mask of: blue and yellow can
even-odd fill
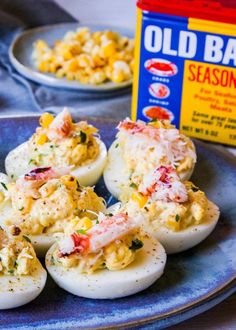
[[[190,136],[216,142],[234,145],[236,146],[236,1],[213,0],[204,1],[196,0],[181,0],[177,1],[171,0],[139,0],[137,4],[137,18],[135,56],[135,65],[131,115],[133,120],[140,119],[146,121],[153,119],[168,119],[184,133]]]

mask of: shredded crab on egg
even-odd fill
[[[170,166],[161,166],[142,178],[143,180],[136,191],[133,192],[128,202],[124,205],[122,209],[127,211],[131,216],[140,213],[149,221],[145,224],[149,223],[156,228],[160,226],[165,226],[175,231],[183,229],[195,224],[195,225],[203,222],[207,206],[207,199],[204,193],[192,183],[187,181],[181,182],[179,177],[174,168]]]
[[[96,226],[95,225],[85,233],[81,233],[81,231],[75,232],[61,239],[58,244],[58,250],[55,251],[54,255],[54,259],[65,267],[78,267],[82,273],[91,273],[99,269],[106,268],[110,270],[116,270],[124,268],[134,260],[136,251],[137,250],[142,247],[142,241],[138,238],[140,238],[139,228],[142,220],[140,216],[135,218],[131,218],[125,213],[121,213],[114,215],[106,215],[102,213],[99,213]]]
[[[28,142],[31,158],[30,162],[37,166],[44,166],[49,164],[52,166],[70,166],[68,165],[79,166],[89,164],[99,156],[99,145],[96,139],[97,129],[85,121],[81,121],[77,123],[73,123],[72,118],[67,108],[66,108],[55,117],[48,113],[43,114],[40,119],[41,126],[37,128],[35,133]]]
[[[117,142],[121,144],[124,152],[124,158],[131,171],[131,179],[135,184],[139,184],[140,177],[152,169],[159,165],[174,165],[179,173],[187,169],[190,169],[196,161],[196,156],[193,144],[189,139],[179,133],[179,130],[172,126],[167,122],[158,122],[157,126],[153,123],[147,124],[141,121],[134,122],[128,119],[127,119],[118,125],[119,132],[117,136]]]

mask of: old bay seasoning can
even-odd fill
[[[210,0],[206,1],[194,0],[138,0],[137,5],[137,17],[135,67],[132,103],[132,119],[148,120],[153,119],[168,119],[187,135],[211,141],[224,143],[236,146],[236,0]]]

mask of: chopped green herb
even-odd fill
[[[191,188],[193,192],[195,192],[199,191],[199,188],[195,186],[194,186]]]
[[[111,217],[113,216],[113,213],[108,213],[108,216]]]
[[[118,148],[119,144],[117,143],[115,146],[115,148]]]
[[[50,261],[51,265],[55,265],[55,260],[54,256],[51,256],[51,257]]]
[[[151,120],[150,119],[150,123],[155,122],[157,122],[157,119],[155,118]]]
[[[8,273],[13,274],[14,274],[14,270],[8,270]]]
[[[7,189],[8,191],[8,189],[5,183],[4,182],[0,182],[0,183],[6,191]]]
[[[141,240],[137,239],[136,239],[132,241],[132,245],[128,248],[131,250],[135,250],[134,251],[139,249],[143,247],[143,242]]]
[[[27,242],[31,243],[31,241],[29,237],[25,235],[23,235],[23,237]]]
[[[76,180],[77,188],[75,189],[79,192],[83,191],[82,190],[82,187],[80,185],[78,180]]]
[[[86,231],[87,230],[81,229],[80,229],[76,231],[78,234],[82,234],[85,235],[87,234]]]
[[[28,163],[30,166],[30,164],[34,164],[35,162],[35,160],[34,159],[30,159]]]
[[[14,267],[17,268],[18,264],[16,259],[14,262]]]
[[[180,220],[180,216],[177,214],[175,217],[176,222],[178,222]]]
[[[129,185],[131,188],[138,189],[138,186],[133,182],[132,181],[130,185]]]
[[[96,224],[99,224],[98,218],[96,221]]]
[[[80,136],[79,134],[81,141],[79,142],[84,143],[85,143],[87,139],[87,134],[82,131],[80,131]]]
[[[21,211],[25,209],[24,208],[23,205],[22,207],[17,210]]]

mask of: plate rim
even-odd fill
[[[10,61],[13,66],[17,71],[19,73],[28,79],[37,83],[51,87],[62,89],[76,90],[82,92],[97,93],[101,92],[106,93],[125,89],[131,87],[132,85],[133,78],[127,81],[118,84],[110,82],[111,86],[107,86],[108,83],[104,83],[99,85],[86,84],[82,84],[78,82],[78,85],[70,84],[76,81],[65,81],[61,79],[40,72],[24,65],[19,60],[15,55],[14,50],[16,46],[20,41],[24,37],[38,31],[43,31],[52,28],[75,25],[79,27],[85,26],[90,28],[99,29],[113,29],[118,31],[121,30],[126,31],[127,35],[135,36],[131,29],[110,25],[89,24],[85,24],[78,22],[64,22],[66,23],[50,24],[41,26],[29,29],[24,30],[15,36],[9,47],[8,53]]]
[[[150,325],[155,325],[155,321],[156,322],[168,319],[168,327],[172,325],[177,324],[193,317],[199,315],[208,310],[212,308],[236,292],[236,270],[235,274],[226,282],[220,286],[210,293],[203,296],[195,301],[190,303],[171,311],[165,312],[161,314],[146,317],[139,320],[132,320],[128,322],[122,322],[122,324],[114,324],[106,326],[96,326],[96,329],[117,329],[128,328],[137,326]],[[229,154],[223,150],[219,150],[215,146],[211,144],[207,144],[203,141],[195,139],[194,140],[197,144],[202,147],[208,149],[219,156],[223,155],[226,162],[232,167],[236,169],[236,163],[234,155]],[[36,114],[31,113],[29,114],[20,114],[0,115],[0,121],[6,120],[23,119],[27,119],[27,120],[39,118],[41,114]],[[89,120],[104,122],[114,123],[118,121],[112,118],[102,117],[84,116]],[[183,316],[187,313],[196,309],[202,306],[201,310],[196,312],[197,313],[193,315],[185,318]],[[179,315],[183,315],[180,321],[175,321],[175,318]],[[72,116],[76,118],[82,118],[82,116],[73,113]],[[68,322],[68,326],[71,321],[65,319],[64,322]],[[209,306],[209,302],[213,302],[213,305]],[[39,325],[35,325],[37,330]],[[90,328],[95,330],[95,327]],[[171,323],[172,317],[173,319]]]

